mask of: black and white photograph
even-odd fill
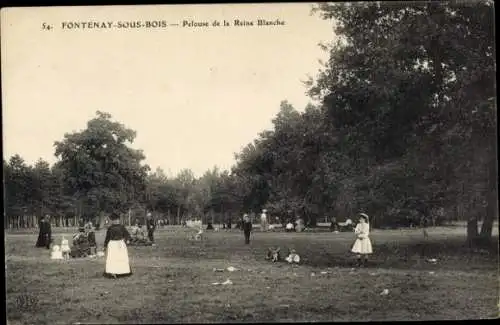
[[[5,281],[6,318],[3,325],[345,322],[425,321],[495,319],[500,315],[495,4],[489,0],[399,1],[212,4],[3,7],[0,14]]]

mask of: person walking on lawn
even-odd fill
[[[148,234],[148,238],[152,244],[154,246],[155,246],[154,237],[154,232],[156,228],[156,223],[154,218],[153,218],[151,213],[148,213],[147,215],[146,222]]]

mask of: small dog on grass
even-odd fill
[[[270,260],[272,262],[279,262],[281,259],[280,253],[280,249],[279,247],[275,249],[273,248],[268,248],[268,251],[266,256],[266,260]]]

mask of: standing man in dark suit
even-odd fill
[[[148,237],[154,246],[155,245],[154,240],[154,232],[156,228],[156,225],[155,220],[152,216],[151,213],[148,213],[146,217],[146,224],[148,233]]]
[[[250,236],[252,228],[252,222],[248,214],[245,214],[243,217],[243,222],[242,227],[244,232],[245,240],[245,244],[249,244],[250,242]]]

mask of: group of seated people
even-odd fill
[[[301,218],[297,218],[295,221],[289,220],[287,224],[286,222],[285,229],[285,231],[288,232],[293,232],[293,231],[297,232],[301,232],[305,229],[303,220]]]
[[[131,229],[130,235],[131,237],[129,244],[135,246],[151,246],[153,243],[148,239],[145,227],[139,222],[136,222],[136,223]]]
[[[355,225],[351,219],[349,218],[344,222],[338,222],[336,218],[334,217],[331,218],[330,231],[334,232],[345,231],[353,231],[355,226]]]
[[[90,222],[81,227],[80,225],[78,233],[73,235],[73,239],[72,246],[70,250],[70,256],[73,258],[79,258],[96,255],[97,246],[95,234],[92,223]]]

